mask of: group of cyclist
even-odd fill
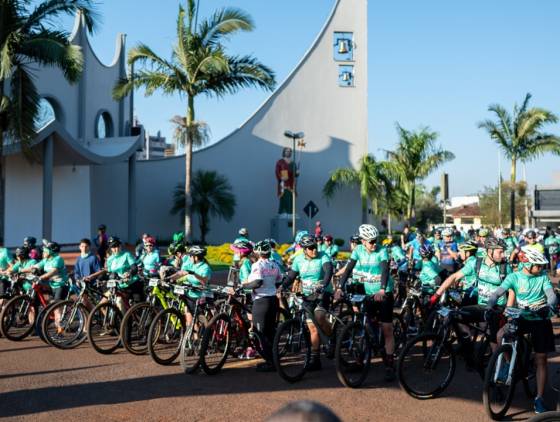
[[[500,338],[500,311],[507,305],[539,312],[537,318],[534,311],[522,324],[521,331],[531,335],[537,363],[537,393],[534,404],[536,413],[545,411],[543,395],[547,371],[547,354],[555,350],[550,318],[558,303],[547,270],[559,271],[560,233],[548,229],[544,236],[531,229],[517,237],[508,228],[494,231],[485,228],[463,232],[454,228],[434,229],[427,235],[406,226],[401,237],[386,235],[382,237],[375,226],[363,223],[349,240],[351,253],[347,260],[338,260],[340,252],[331,235],[313,235],[305,231],[298,232],[293,244],[283,258],[277,251],[278,245],[274,238],[252,243],[247,228],[240,229],[237,237],[231,245],[234,266],[238,271],[237,287],[251,305],[251,328],[261,335],[263,363],[257,366],[258,371],[274,371],[272,347],[276,329],[279,293],[283,290],[298,289],[307,305],[312,308],[316,321],[307,320],[311,341],[311,360],[306,364],[309,371],[321,369],[320,347],[321,341],[315,322],[327,333],[330,329],[326,311],[344,296],[358,291],[366,296],[366,313],[379,321],[384,339],[385,380],[395,379],[393,319],[394,308],[406,298],[407,282],[413,272],[421,285],[426,307],[434,307],[449,287],[458,287],[463,294],[462,309],[469,312],[469,322],[488,324],[494,349]],[[212,271],[206,259],[206,247],[198,245],[188,245],[182,233],[176,233],[164,257],[160,256],[154,236],[144,235],[134,254],[124,249],[121,240],[114,236],[96,240],[97,254],[92,251],[92,241],[83,238],[79,245],[80,253],[74,266],[74,277],[89,283],[109,277],[118,278],[121,292],[138,303],[143,299],[146,290],[143,281],[151,277],[163,277],[195,287],[187,293],[186,322],[191,324],[196,302],[210,286]],[[57,243],[45,240],[40,247],[34,238],[27,237],[12,259],[6,248],[0,248],[0,298],[7,288],[10,277],[16,274],[36,274],[33,283],[41,285],[56,300],[64,299],[69,293],[69,277]],[[22,287],[25,291],[33,286],[23,277]]]

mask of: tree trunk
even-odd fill
[[[192,218],[191,214],[192,196],[191,188],[192,172],[192,149],[193,145],[189,135],[188,131],[194,119],[194,98],[191,96],[188,97],[188,106],[186,120],[186,125],[187,133],[185,149],[185,218],[184,225],[185,235],[187,240],[192,240]]]
[[[415,215],[414,209],[415,207],[415,183],[413,182],[409,182],[410,184],[410,194],[408,199],[407,210],[407,219],[410,225],[411,223],[412,225]]]
[[[511,185],[510,196],[510,226],[511,230],[515,230],[515,198],[516,176],[516,157],[513,157],[511,163],[511,175],[510,181]]]
[[[367,224],[367,199],[364,197],[361,198],[362,205],[361,203],[362,213],[362,224]]]
[[[0,244],[4,245],[4,237],[5,215],[5,199],[4,194],[5,188],[4,171],[4,166],[5,162],[3,154],[4,138],[4,133],[7,129],[6,125],[7,121],[5,114],[5,110],[4,112],[0,109]],[[0,79],[0,108],[4,96],[4,87],[5,81],[2,79]]]
[[[387,218],[388,234],[391,235],[392,233],[392,228],[391,215],[389,211],[387,214]]]
[[[208,213],[205,211],[201,211],[199,216],[200,220],[201,241],[201,242],[204,246],[206,243],[206,236],[209,230],[208,229]]]

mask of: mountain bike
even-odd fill
[[[483,377],[490,350],[489,329],[486,325],[482,328],[475,324],[463,321],[471,315],[468,311],[443,307],[436,312],[442,317],[441,323],[436,332],[428,332],[417,335],[408,342],[399,355],[397,373],[401,387],[411,396],[417,399],[427,399],[434,398],[443,393],[453,379],[456,367],[456,358],[458,354]],[[458,348],[453,345],[458,343]]]
[[[335,360],[337,376],[343,385],[352,388],[356,388],[362,385],[368,375],[372,359],[376,356],[385,356],[385,342],[378,318],[370,318],[366,311],[366,302],[373,299],[363,294],[350,294],[349,299],[354,308],[358,308],[358,312],[353,314],[352,320],[344,326],[337,339],[335,354]],[[406,339],[406,331],[399,314],[393,313],[393,319],[395,351],[399,349]]]
[[[524,313],[528,312],[534,315],[540,315],[544,310],[548,315],[548,308],[534,311],[527,309],[509,307],[505,309],[504,314],[508,320],[500,346],[493,353],[489,363],[484,382],[483,393],[483,403],[487,415],[494,420],[501,420],[510,408],[517,382],[521,381],[528,398],[533,398],[536,394],[536,370],[534,358],[531,352],[532,348],[529,338],[519,332],[519,323]]]

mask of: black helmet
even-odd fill
[[[28,257],[29,255],[29,248],[25,247],[20,247],[16,248],[15,252],[15,256],[18,257]]]
[[[60,252],[60,246],[58,243],[49,241],[45,244],[45,248],[52,252],[52,253],[56,253]]]
[[[304,235],[300,240],[299,245],[303,248],[308,248],[314,246],[316,247],[317,245],[314,237],[310,235]]]
[[[117,247],[121,245],[122,244],[121,239],[115,236],[111,236],[108,241],[109,248],[110,247]]]
[[[431,245],[427,244],[428,245],[422,245],[419,250],[420,255],[424,258],[430,258],[434,255],[434,251]]]
[[[264,240],[259,242],[255,245],[254,250],[257,254],[261,255],[265,255],[270,254],[272,249],[271,246],[270,242],[268,240]]]
[[[33,248],[36,244],[37,241],[35,237],[29,236],[30,237],[25,237],[23,241],[23,245],[24,247]]]
[[[537,239],[537,234],[534,230],[530,230],[526,232],[525,237],[532,239]]]
[[[503,240],[493,237],[488,237],[485,242],[484,245],[485,249],[489,250],[498,249],[507,249],[507,246]]]
[[[355,234],[350,237],[350,243],[355,243],[359,244],[361,239],[359,235]]]
[[[207,253],[206,248],[202,247],[198,245],[194,245],[189,249],[188,254],[192,256],[200,256],[204,257],[206,254]]]
[[[275,239],[271,238],[267,238],[269,239],[264,239],[270,244],[271,248],[276,248],[276,247],[278,243]]]

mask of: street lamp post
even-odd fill
[[[292,168],[294,180],[292,192],[292,233],[294,240],[296,233],[296,194],[297,178],[296,155],[296,140],[304,139],[304,132],[299,132],[295,133],[287,129],[284,133],[285,137],[292,139],[292,147],[293,155]]]

